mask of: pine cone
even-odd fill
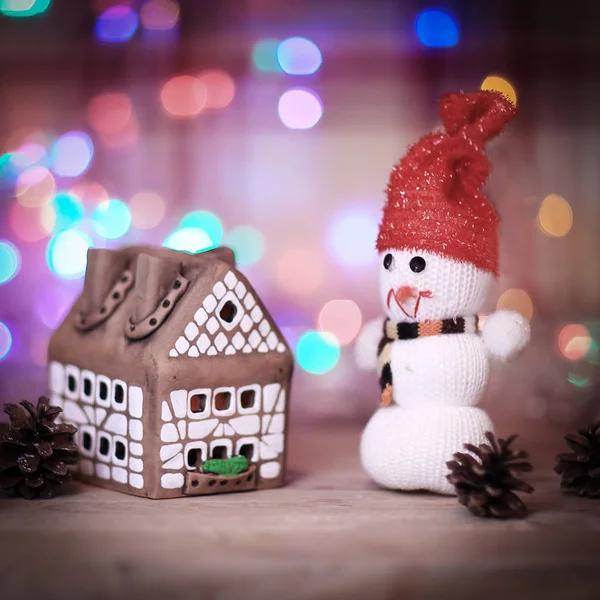
[[[490,431],[484,435],[490,443],[477,446],[470,444],[464,444],[465,449],[476,456],[479,460],[466,453],[454,453],[453,460],[446,463],[451,472],[447,476],[448,481],[455,486],[459,502],[466,507],[474,514],[481,517],[512,518],[523,518],[528,514],[527,507],[513,491],[529,493],[533,492],[533,487],[517,478],[518,473],[532,471],[531,463],[525,461],[529,454],[523,451],[515,452],[509,447],[518,436],[514,435],[505,440],[496,438]]]
[[[50,406],[48,397],[39,397],[37,408],[27,400],[20,401],[21,407],[13,404],[4,405],[4,410],[9,416],[11,422],[0,431],[0,488],[23,496],[29,500],[35,497],[52,498],[71,477],[66,465],[77,463],[79,457],[77,445],[72,440],[78,428],[68,424],[55,424],[55,420],[62,411],[60,407]]]
[[[556,459],[555,472],[561,475],[561,488],[573,491],[579,495],[591,498],[600,498],[600,421],[584,429],[580,429],[577,434],[566,435],[564,439],[574,452],[557,455]]]

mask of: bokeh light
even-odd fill
[[[543,232],[552,237],[561,237],[566,235],[571,229],[573,222],[573,215],[571,207],[567,201],[562,196],[555,194],[549,194],[542,202],[539,209],[537,218],[538,224]]]
[[[196,77],[185,75],[181,75],[172,78],[164,84],[160,95],[163,108],[168,115],[178,118],[191,118],[197,116],[205,106],[207,101],[207,90],[205,85]]]
[[[294,37],[285,40],[278,45],[277,50],[277,60],[282,70],[288,74],[297,75],[302,75],[311,74],[317,71],[322,63],[322,56],[320,51],[316,44],[306,38],[300,37]]]
[[[67,279],[78,279],[84,275],[87,263],[87,252],[94,244],[90,237],[81,231],[74,229],[70,229],[59,233],[51,240],[47,248],[46,258],[49,266],[52,272],[62,278]]]
[[[360,331],[362,323],[362,315],[359,307],[354,301],[346,299],[340,299],[338,300],[332,300],[325,305],[320,312],[318,319],[318,327],[320,332],[332,334],[341,346],[345,346],[354,340]]]
[[[286,249],[280,255],[278,260],[276,274],[279,287],[290,296],[309,296],[322,285],[325,275],[325,266],[321,254],[308,247],[299,246]]]
[[[373,206],[357,205],[352,205],[343,208],[335,214],[329,226],[327,236],[328,251],[338,264],[350,268],[358,268],[372,265],[376,258],[375,243],[378,233],[378,225],[380,217],[380,211]]]
[[[214,213],[207,211],[193,211],[184,216],[180,223],[179,228],[182,229],[201,229],[209,236],[213,246],[219,246],[223,237],[223,226],[220,219]]]
[[[175,231],[167,237],[163,244],[164,247],[179,251],[183,251],[191,253],[195,253],[204,251],[213,248],[214,246],[210,237],[204,230],[197,228],[183,228]]]
[[[93,156],[94,149],[92,140],[86,133],[78,131],[75,131],[62,135],[54,144],[51,151],[51,167],[54,173],[63,177],[77,177],[87,170],[89,166]]]
[[[140,14],[140,19],[143,27],[148,30],[155,31],[167,31],[174,28],[179,21],[180,13],[179,3],[172,0],[150,0],[141,7]]]
[[[251,53],[253,66],[258,70],[264,72],[277,72],[281,70],[277,59],[277,52],[280,40],[272,38],[266,38],[256,42],[253,46]]]
[[[12,244],[6,240],[0,240],[0,285],[8,282],[14,278],[19,272],[21,264],[21,258],[18,249]]]
[[[133,225],[140,229],[150,229],[157,226],[161,222],[165,215],[165,202],[159,194],[151,191],[142,191],[135,194],[130,200],[128,204],[131,215]]]
[[[0,321],[0,361],[1,361],[8,357],[12,346],[12,335],[10,330],[4,322]]]
[[[17,167],[22,168],[30,167],[41,163],[42,165],[47,162],[47,155],[45,149],[41,144],[35,143],[27,143],[18,148],[12,155],[10,158],[10,163]]]
[[[78,294],[78,289],[64,286],[58,286],[55,284],[44,287],[35,297],[34,304],[34,312],[41,323],[50,330],[55,330],[63,320]]]
[[[486,77],[481,85],[481,90],[488,90],[497,91],[501,93],[510,100],[513,104],[517,105],[517,95],[514,87],[506,78],[495,75],[491,75]]]
[[[52,1],[53,0],[0,0],[0,13],[10,17],[28,17],[40,14],[46,11],[49,7]]]
[[[584,388],[590,386],[590,377],[583,376],[573,373],[569,373],[567,377],[567,381],[573,385],[578,388]]]
[[[132,104],[128,95],[123,93],[104,93],[96,96],[90,100],[87,109],[87,117],[91,127],[99,133],[106,134],[114,134],[120,132],[126,127],[132,116]]]
[[[53,207],[49,204],[39,207],[27,208],[16,202],[10,207],[9,217],[9,221],[11,228],[15,234],[21,241],[28,242],[36,242],[48,237],[54,228],[55,224],[55,213]]]
[[[305,89],[293,89],[285,92],[280,98],[278,105],[278,110],[279,116],[284,125],[291,129],[307,129],[311,128],[319,122],[323,113],[323,107],[320,98],[312,91]]]
[[[600,365],[600,350],[598,344],[595,339],[592,338],[590,341],[590,347],[588,352],[585,358],[590,363],[594,365]]]
[[[127,205],[121,201],[116,199],[110,199],[99,204],[96,208],[92,216],[93,227],[97,234],[106,239],[117,239],[125,235],[130,228],[132,223],[132,217],[129,209]]]
[[[81,181],[77,183],[70,188],[69,193],[79,198],[84,205],[96,206],[105,201],[109,201],[110,197],[107,190],[100,183],[96,182]]]
[[[497,309],[513,310],[519,313],[528,320],[531,320],[533,313],[533,305],[530,297],[525,290],[516,288],[506,290],[500,297],[497,302]]]
[[[61,192],[55,196],[52,202],[52,207],[55,214],[55,220],[54,231],[56,232],[71,228],[73,226],[83,219],[84,215],[84,209],[82,204],[78,197],[72,194],[65,192]]]
[[[50,171],[44,167],[40,166],[34,166],[24,171],[18,176],[15,187],[15,194],[19,203],[25,208],[40,207],[51,202],[56,189],[56,185],[54,177]]]
[[[301,367],[306,371],[312,374],[323,374],[333,369],[338,362],[340,357],[340,347],[335,337],[330,334],[313,331],[309,331],[301,336],[296,347],[296,358]]]
[[[119,5],[108,8],[97,18],[95,29],[97,38],[103,42],[112,43],[120,43],[125,42],[131,39],[137,31],[139,23],[137,13],[128,6],[123,5]]]
[[[457,23],[450,14],[439,10],[424,10],[418,16],[415,25],[417,35],[422,44],[428,47],[437,48],[445,48],[455,46],[459,40],[459,28]]]
[[[208,108],[226,108],[232,101],[235,94],[235,83],[231,76],[225,72],[220,70],[205,70],[198,77],[199,81],[206,87],[206,99],[205,106]]]
[[[558,347],[562,355],[567,359],[573,361],[577,361],[585,358],[589,351],[591,346],[592,339],[588,330],[583,324],[567,324],[560,331],[558,337]]]
[[[265,241],[261,232],[253,226],[239,226],[230,230],[227,235],[225,241],[225,245],[232,249],[235,255],[236,263],[241,266],[249,266],[257,263],[263,257],[265,250]]]

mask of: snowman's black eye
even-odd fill
[[[391,268],[393,261],[393,256],[389,253],[387,254],[386,254],[384,258],[383,263],[384,268],[388,270]]]
[[[410,268],[413,272],[418,273],[422,272],[425,268],[426,266],[426,262],[422,257],[418,256],[416,256],[411,259],[409,264]]]

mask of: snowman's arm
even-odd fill
[[[502,361],[508,361],[516,357],[525,347],[529,341],[530,337],[530,326],[528,322],[520,313],[510,310],[500,310],[489,315],[484,323],[482,335],[483,341],[489,353],[494,357]]]
[[[364,327],[358,337],[355,346],[355,356],[357,364],[361,369],[374,371],[377,367],[377,351],[379,343],[383,336],[383,330],[384,318],[382,317],[368,322]]]

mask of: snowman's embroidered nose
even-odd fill
[[[410,298],[415,298],[418,296],[418,292],[415,288],[408,286],[402,286],[396,290],[395,294],[396,298],[399,303],[404,303]]]

